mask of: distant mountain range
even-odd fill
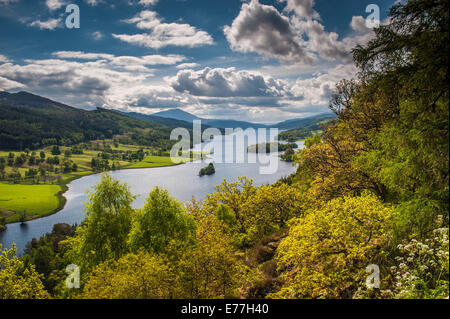
[[[200,118],[194,115],[184,111],[180,109],[171,109],[166,111],[158,112],[151,115],[155,116],[173,119],[181,120],[185,121],[190,122],[194,120],[199,120]]]
[[[297,129],[309,126],[317,122],[321,122],[326,120],[335,118],[335,115],[331,113],[325,113],[303,118],[292,119],[271,125],[260,124],[243,121],[212,119],[207,119],[201,118],[180,109],[173,109],[156,113],[149,116],[155,117],[159,117],[184,121],[190,123],[195,120],[201,120],[203,124],[213,127],[220,128],[235,128],[239,127],[245,129],[250,127],[257,128],[269,128],[271,127],[283,130]]]

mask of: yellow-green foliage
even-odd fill
[[[84,298],[116,299],[121,298],[133,299],[148,298],[214,298],[235,297],[239,296],[238,288],[244,283],[246,273],[250,272],[237,257],[236,252],[231,239],[224,231],[223,225],[213,216],[203,217],[199,224],[196,233],[196,244],[180,248],[178,243],[169,247],[165,254],[156,255],[140,250],[139,252],[126,254],[117,261],[111,260],[100,265],[92,272],[85,285],[83,291],[79,297]]]
[[[118,260],[102,264],[94,270],[88,280],[80,297],[90,299],[147,299],[170,298],[170,294],[173,284],[171,280],[168,266],[163,259],[141,251],[136,254],[131,253],[123,256]]]
[[[30,265],[25,267],[23,262],[16,256],[16,249],[14,245],[10,250],[6,249],[2,251],[2,246],[0,243],[0,299],[45,299],[49,297],[48,293],[45,291],[41,280],[41,276],[36,272],[34,265]]]
[[[246,230],[248,243],[255,243],[264,236],[271,234],[286,226],[287,221],[296,216],[300,216],[301,212],[302,195],[293,187],[283,184],[276,186],[267,185],[259,187],[256,192],[249,197],[243,205],[244,227]]]
[[[378,263],[383,254],[381,249],[389,237],[394,211],[380,202],[374,195],[366,194],[360,197],[348,197],[338,198],[326,203],[318,209],[309,211],[305,217],[301,217],[292,221],[288,236],[281,243],[278,249],[278,260],[282,269],[286,268],[285,272],[286,286],[279,292],[271,297],[308,298],[346,298],[351,297],[353,289],[367,276],[365,269],[369,264]]]
[[[262,186],[258,188],[253,185],[253,181],[241,176],[237,182],[227,182],[225,179],[221,185],[216,186],[216,192],[208,195],[205,201],[188,203],[188,210],[195,216],[202,216],[216,213],[223,204],[232,213],[235,224],[232,228],[236,243],[241,246],[246,246],[255,243],[264,236],[277,231],[281,228],[285,227],[286,223],[290,218],[301,215],[303,205],[304,205],[303,195],[294,187],[283,184]]]
[[[225,225],[213,216],[207,216],[197,223],[196,241],[196,245],[190,248],[181,258],[176,268],[180,273],[180,278],[179,282],[183,291],[182,298],[234,298],[239,297],[238,288],[245,284],[246,274],[249,270],[244,266],[243,262],[238,259],[236,255],[237,251],[233,244],[233,240],[226,232]]]

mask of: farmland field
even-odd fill
[[[124,167],[127,168],[146,168],[157,167],[170,166],[177,165],[177,163],[172,162],[171,158],[169,157],[157,156],[153,156],[151,155],[144,158],[143,161]],[[189,157],[182,160],[185,162],[190,161]]]
[[[7,223],[20,221],[19,212],[25,211],[29,219],[48,215],[56,211],[61,206],[60,201],[63,199],[58,197],[58,193],[62,191],[62,187],[58,185],[24,185],[0,183],[0,217],[6,217]]]

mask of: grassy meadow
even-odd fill
[[[21,217],[19,213],[25,212],[27,220],[45,216],[55,212],[62,207],[65,201],[58,195],[62,192],[63,187],[59,185],[32,185],[10,184],[0,183],[0,217],[5,217],[8,223],[19,222]]]

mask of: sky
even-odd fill
[[[132,0],[0,0],[0,90],[11,92],[25,91],[44,96],[79,108],[92,109],[99,107],[150,114],[163,110],[178,108],[204,118],[234,119],[262,123],[272,123],[327,112],[329,99],[338,80],[354,78],[357,71],[352,61],[351,49],[358,44],[366,44],[374,35],[373,29],[367,27],[366,20],[370,13],[365,11],[368,5],[375,4],[380,8],[380,23],[386,23],[388,10],[394,4],[393,0]],[[80,28],[68,28],[66,22],[72,12],[65,13],[69,3],[79,6]]]

